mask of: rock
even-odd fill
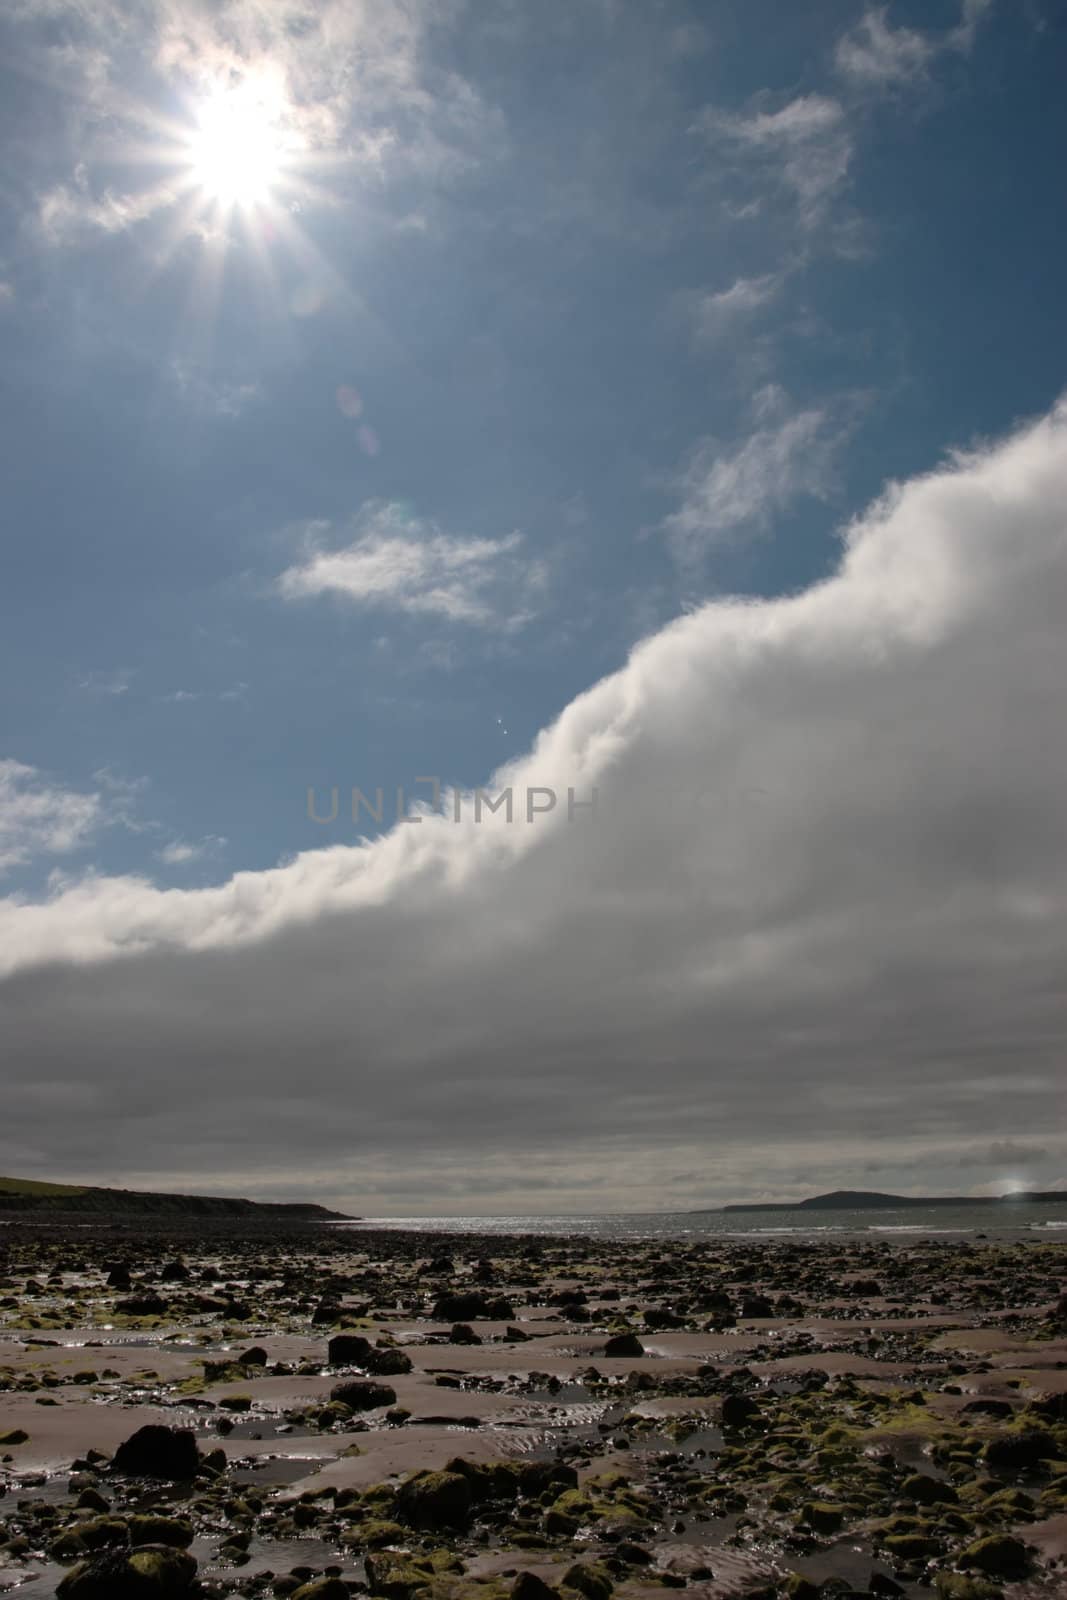
[[[110,1550],[76,1567],[61,1580],[55,1591],[60,1600],[180,1600],[192,1594],[197,1568],[196,1560],[186,1552],[167,1546],[146,1546],[134,1551]]]
[[[239,1365],[246,1366],[266,1367],[268,1361],[268,1356],[266,1350],[258,1346],[254,1346],[243,1352],[238,1358]]]
[[[1002,1592],[999,1585],[995,1586],[983,1579],[976,1579],[960,1573],[941,1572],[934,1575],[934,1586],[940,1600],[998,1600]]]
[[[651,1329],[668,1329],[680,1327],[684,1324],[685,1319],[669,1309],[661,1307],[650,1307],[643,1313],[646,1326]]]
[[[16,1446],[28,1442],[30,1436],[26,1431],[20,1428],[14,1428],[0,1434],[0,1446]]]
[[[506,1321],[514,1317],[514,1308],[508,1300],[502,1297],[491,1299],[479,1290],[444,1295],[438,1299],[433,1308],[433,1317],[452,1323],[481,1319]]]
[[[182,1481],[195,1477],[199,1466],[199,1456],[194,1435],[190,1431],[150,1424],[139,1429],[118,1447],[112,1462],[112,1471],[118,1474],[153,1477],[174,1481]]]
[[[464,1474],[446,1471],[418,1472],[401,1484],[397,1497],[397,1516],[411,1527],[424,1531],[465,1528],[469,1521],[473,1497],[470,1483]]]
[[[350,1592],[346,1583],[338,1577],[327,1577],[301,1585],[291,1596],[289,1600],[350,1600]]]
[[[344,1381],[333,1386],[329,1395],[332,1401],[339,1401],[356,1411],[374,1410],[380,1407],[395,1405],[397,1400],[396,1391],[389,1386],[369,1380],[352,1379]]]
[[[327,1364],[332,1365],[361,1365],[374,1347],[367,1338],[356,1334],[337,1334],[329,1340],[327,1348]]]
[[[764,1296],[753,1294],[747,1294],[743,1297],[740,1314],[744,1318],[756,1319],[765,1318],[773,1318],[775,1314],[772,1302]]]
[[[449,1343],[456,1345],[463,1345],[470,1346],[482,1344],[482,1338],[475,1333],[467,1323],[456,1323],[452,1328],[449,1335]]]
[[[960,1415],[986,1415],[998,1418],[1010,1418],[1013,1414],[1014,1408],[1009,1402],[989,1397],[980,1397],[966,1403],[961,1409]]]
[[[562,1582],[564,1587],[574,1590],[585,1596],[587,1600],[609,1600],[614,1588],[613,1580],[607,1568],[600,1563],[584,1563],[578,1562],[571,1566],[564,1575]]]
[[[882,1542],[882,1547],[887,1556],[901,1562],[922,1562],[941,1554],[941,1545],[937,1540],[920,1533],[898,1533],[887,1536]]]
[[[789,1600],[818,1600],[821,1593],[821,1586],[814,1583],[797,1572],[792,1572],[786,1579],[781,1594]]]
[[[961,1552],[958,1563],[962,1566],[975,1568],[992,1577],[1010,1579],[1024,1576],[1029,1565],[1026,1546],[1020,1540],[1008,1535],[990,1535],[976,1541]]]
[[[428,1588],[432,1575],[432,1569],[416,1561],[408,1554],[392,1550],[368,1553],[365,1560],[366,1573],[372,1594],[385,1596],[389,1600],[408,1600],[417,1590]]]
[[[759,1405],[749,1397],[741,1394],[727,1394],[724,1399],[722,1408],[721,1419],[723,1425],[732,1428],[739,1428],[753,1425],[762,1415]]]
[[[186,1548],[192,1543],[194,1534],[192,1523],[182,1518],[148,1514],[132,1515],[128,1520],[131,1546],[164,1545],[182,1549]]]
[[[147,1292],[116,1302],[116,1311],[130,1316],[164,1316],[168,1309],[168,1302],[154,1292]]]
[[[844,1520],[844,1512],[841,1506],[828,1502],[808,1502],[803,1506],[800,1519],[803,1524],[822,1534],[830,1534],[839,1530]]]
[[[165,1264],[160,1274],[161,1282],[180,1282],[188,1280],[190,1273],[189,1269],[184,1262],[179,1259],[175,1259]]]
[[[540,1577],[528,1571],[520,1571],[516,1576],[510,1591],[510,1600],[559,1600],[559,1592],[544,1582]]]
[[[951,1504],[958,1503],[959,1497],[957,1491],[949,1484],[922,1473],[914,1473],[905,1478],[902,1486],[902,1495],[920,1505],[931,1505],[940,1503]]]
[[[311,1320],[312,1326],[320,1326],[333,1324],[341,1320],[343,1315],[341,1306],[335,1302],[323,1301],[314,1310]]]
[[[402,1349],[396,1347],[372,1348],[362,1364],[367,1371],[377,1376],[389,1376],[404,1375],[412,1371],[412,1360]]]
[[[629,1332],[612,1336],[607,1341],[604,1347],[604,1355],[608,1357],[643,1357],[645,1353],[645,1348],[636,1334]]]
[[[987,1443],[982,1453],[984,1461],[993,1468],[1010,1471],[1020,1471],[1037,1467],[1043,1460],[1057,1456],[1056,1441],[1048,1430],[1041,1428],[1007,1429],[992,1437]]]

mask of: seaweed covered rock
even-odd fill
[[[1008,1471],[1025,1471],[1039,1466],[1042,1461],[1056,1456],[1057,1450],[1055,1439],[1047,1429],[1035,1427],[1031,1428],[1006,1429],[992,1437],[986,1444],[982,1453],[986,1464],[996,1469]]]
[[[975,1569],[991,1577],[1007,1579],[1025,1576],[1029,1563],[1026,1546],[1019,1539],[1006,1535],[990,1535],[976,1541],[960,1554],[959,1563],[962,1567]]]
[[[465,1474],[447,1471],[418,1472],[401,1484],[397,1496],[397,1513],[401,1520],[417,1530],[463,1529],[469,1521],[473,1498],[470,1482]]]
[[[163,1545],[142,1547],[132,1551],[108,1550],[75,1567],[61,1580],[56,1590],[58,1600],[181,1600],[192,1595],[197,1569],[196,1559],[184,1551]]]

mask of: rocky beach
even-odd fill
[[[1064,1245],[1054,1240],[898,1238],[621,1239],[429,1233],[225,1217],[116,1220],[14,1217],[0,1228],[0,1590],[36,1600],[119,1600],[128,1596],[290,1596],[326,1600],[362,1593],[388,1600],[634,1600],[683,1588],[697,1600],[858,1595],[1024,1600],[1067,1595],[1067,1305]]]

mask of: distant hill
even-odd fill
[[[343,1214],[312,1203],[279,1203],[257,1202],[241,1198],[133,1191],[113,1188],[66,1185],[39,1181],[0,1177],[0,1215],[66,1215],[250,1217],[265,1220],[350,1220]]]
[[[732,1204],[718,1209],[724,1212],[774,1212],[804,1210],[896,1210],[916,1208],[975,1206],[998,1206],[1025,1203],[1035,1204],[1067,1203],[1067,1190],[1022,1192],[1001,1196],[940,1196],[926,1197],[904,1196],[864,1191],[840,1190],[795,1202]]]

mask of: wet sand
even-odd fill
[[[539,1582],[567,1600],[637,1600],[681,1587],[703,1600],[848,1593],[1020,1600],[1067,1596],[1067,1241],[610,1239],[449,1236],[363,1229],[74,1225],[16,1222],[0,1233],[0,1588],[31,1597],[287,1595],[320,1600],[361,1593],[406,1600],[549,1600]],[[145,1425],[191,1435],[181,1473],[152,1456],[145,1474],[115,1452]]]

